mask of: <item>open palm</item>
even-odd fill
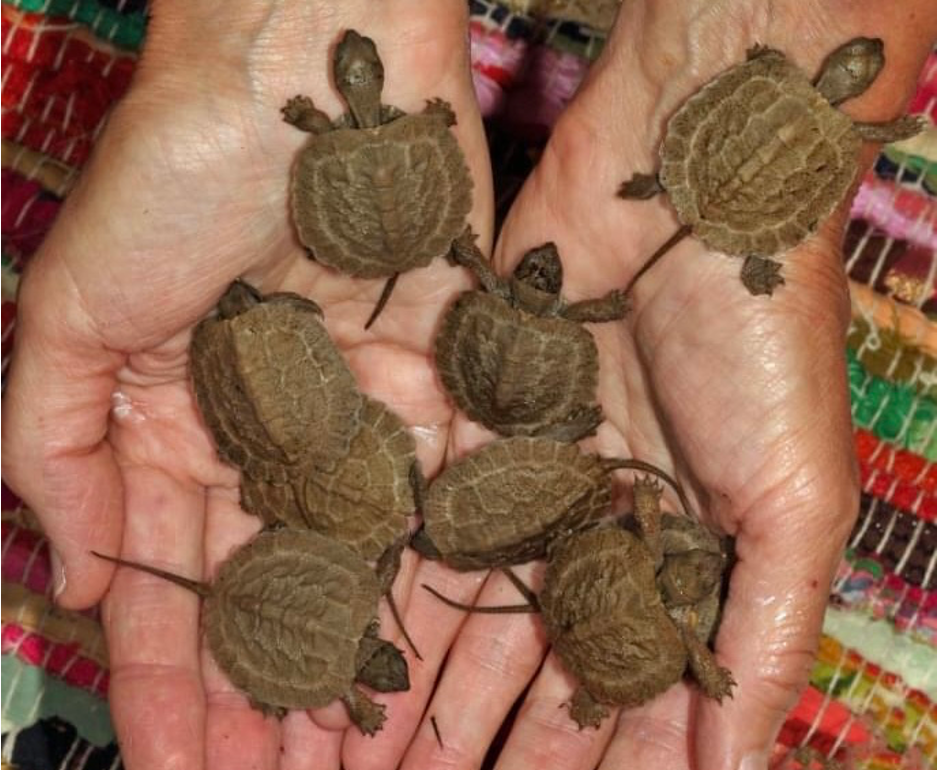
[[[653,702],[606,721],[598,730],[578,730],[564,707],[576,685],[552,655],[544,659],[546,637],[536,615],[462,615],[416,589],[408,609],[408,625],[431,632],[449,656],[423,722],[405,758],[403,768],[477,768],[515,699],[524,699],[495,767],[548,769],[646,767],[756,770],[767,766],[769,745],[809,674],[832,575],[858,506],[843,345],[850,310],[839,250],[845,207],[821,232],[785,257],[785,284],[771,298],[750,296],[738,278],[742,261],[711,253],[695,240],[685,240],[637,283],[626,321],[591,326],[600,351],[600,397],[607,419],[587,446],[609,456],[635,456],[673,471],[693,497],[696,516],[736,538],[736,562],[716,649],[719,663],[730,668],[738,684],[732,700],[708,701],[691,685],[678,685]],[[834,47],[860,34],[884,36],[889,64],[871,91],[848,106],[858,118],[886,120],[899,113],[930,43],[859,6],[849,13],[813,6],[813,36],[804,36],[804,4],[723,4],[626,3],[605,52],[555,128],[544,155],[513,206],[495,248],[496,269],[506,275],[528,249],[552,239],[563,257],[567,300],[600,297],[612,287],[626,285],[647,257],[679,227],[666,200],[627,203],[614,197],[619,184],[635,171],[651,172],[663,122],[689,92],[742,57],[755,41],[788,51],[810,73]],[[416,582],[432,583],[452,597],[482,605],[518,603],[517,593],[503,577],[461,576],[425,563]],[[451,446],[458,455],[478,440],[475,429],[455,422]],[[519,570],[538,589],[538,567]],[[432,714],[444,739],[441,749],[428,722]],[[364,744],[354,758],[369,768]]]
[[[87,607],[107,592],[104,617],[111,660],[111,703],[125,761],[130,768],[199,768],[337,766],[343,732],[319,730],[304,714],[293,714],[281,725],[253,710],[226,682],[200,647],[198,599],[168,584],[128,570],[117,571],[89,555],[91,549],[157,565],[190,577],[212,576],[219,561],[259,527],[238,508],[238,473],[220,463],[195,409],[187,377],[187,348],[193,325],[210,310],[231,281],[241,276],[264,291],[290,290],[315,298],[325,312],[327,326],[351,364],[362,389],[386,402],[416,429],[420,460],[434,474],[443,459],[452,411],[436,386],[428,356],[437,314],[470,279],[442,261],[402,277],[387,309],[369,333],[362,328],[381,290],[381,282],[349,279],[306,259],[289,220],[288,183],[291,165],[306,136],[282,121],[279,109],[289,96],[303,92],[333,116],[344,110],[330,83],[331,51],[344,28],[360,28],[375,38],[387,70],[385,101],[405,110],[420,110],[431,96],[449,100],[458,116],[457,135],[470,160],[476,188],[472,224],[486,242],[491,238],[491,197],[487,155],[469,78],[465,4],[449,1],[409,17],[406,3],[337,11],[327,3],[246,4],[219,17],[191,6],[179,15],[169,4],[156,5],[147,46],[132,88],[111,119],[84,176],[24,280],[17,356],[6,404],[6,476],[38,511],[66,573],[60,603]]]

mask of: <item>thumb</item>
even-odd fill
[[[719,704],[711,701],[701,703],[696,731],[696,747],[701,767],[753,770],[767,767],[771,749],[785,718],[807,682],[814,659],[833,576],[858,505],[850,484],[843,484],[841,495],[805,493],[803,498],[764,507],[759,516],[743,522],[736,540],[737,562],[732,571],[730,591],[716,643],[718,658],[731,670],[737,683],[732,699]]]
[[[57,264],[54,255],[46,253],[35,258],[23,280],[19,294],[16,339],[7,392],[4,397],[3,442],[3,478],[35,512],[51,542],[55,599],[66,608],[84,608],[98,602],[108,586],[114,567],[90,555],[91,548],[116,554],[121,539],[123,502],[121,475],[107,439],[111,395],[124,355],[108,349],[97,336],[67,269]]]

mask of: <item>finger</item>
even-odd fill
[[[205,756],[205,696],[201,681],[199,655],[199,597],[162,579],[121,566],[116,573],[104,605],[104,626],[107,637],[111,667],[110,684],[110,705],[126,765],[137,770],[162,770],[168,767],[203,768]],[[121,554],[124,558],[155,566],[186,577],[199,578],[202,573],[201,543],[205,504],[202,487],[184,484],[156,469],[135,467],[125,469],[127,508],[133,514],[128,517]],[[99,551],[106,552],[109,546],[94,544]]]
[[[307,714],[299,711],[292,711],[287,714],[281,722],[281,752],[279,770],[339,770],[343,732],[326,730],[319,727],[311,720]]]
[[[405,757],[403,768],[427,768],[440,765],[452,768],[474,768],[480,766],[490,744],[510,709],[534,675],[543,660],[546,641],[539,618],[534,614],[473,614],[466,619],[453,646],[425,717],[427,723],[415,738]],[[503,575],[492,572],[476,602],[478,606],[519,604],[519,593]],[[530,564],[515,571],[529,585],[535,565]],[[429,719],[433,716],[440,734],[441,749]],[[455,609],[438,606],[437,613],[461,613]]]
[[[422,654],[422,662],[408,656],[410,688],[407,692],[384,695],[380,699],[387,704],[388,719],[381,731],[371,739],[354,729],[347,731],[343,749],[343,764],[356,770],[379,770],[398,766],[422,719],[448,649],[464,620],[464,613],[442,607],[440,602],[419,586],[424,583],[430,584],[459,601],[472,602],[486,579],[484,572],[457,573],[436,562],[418,559],[408,600],[402,610],[404,622]]]
[[[206,745],[206,770],[226,770],[230,768],[250,768],[254,770],[274,770],[278,768],[281,740],[278,719],[253,707],[245,694],[236,688],[219,668],[210,651],[204,643],[204,634],[201,659],[207,706],[205,737]],[[221,562],[227,559],[233,551],[253,537],[258,532],[259,520],[241,511],[237,503],[238,491],[230,489],[214,489],[207,499],[207,513],[204,537],[207,574],[214,576]]]
[[[719,703],[701,697],[694,739],[700,770],[765,767],[774,738],[808,678],[814,660],[831,580],[853,517],[848,503],[832,501],[828,495],[818,495],[815,500],[820,507],[797,505],[787,498],[779,510],[766,509],[766,520],[754,517],[737,536],[736,549],[738,560],[733,569],[728,598],[716,643],[718,661],[729,668],[738,685],[731,698]]]
[[[679,683],[651,701],[639,707],[621,711],[615,723],[615,732],[599,766],[599,770],[615,770],[622,767],[663,768],[670,770],[689,770],[692,766],[689,757],[689,731],[692,721],[691,714],[698,695],[686,683]]]
[[[123,506],[121,478],[106,436],[111,392],[124,357],[96,343],[71,285],[63,280],[62,270],[55,274],[38,263],[24,281],[20,298],[17,338],[8,388],[4,399],[3,442],[3,477],[36,513],[51,541],[56,600],[65,607],[82,609],[100,600],[112,575],[114,566],[89,555],[92,546],[115,554],[120,544]]]
[[[498,759],[495,770],[522,770],[535,767],[541,770],[591,770],[596,767],[615,729],[615,713],[604,720],[598,728],[587,727],[580,729],[569,713],[568,704],[577,684],[554,655],[548,655],[522,705],[505,746]],[[637,764],[636,767],[651,767],[651,765]]]

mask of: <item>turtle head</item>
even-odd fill
[[[407,664],[402,652],[389,642],[375,638],[361,641],[366,650],[359,649],[357,665],[356,681],[380,692],[399,692],[409,690],[410,684]]]
[[[552,241],[527,252],[514,271],[513,276],[516,281],[526,286],[548,294],[559,294],[562,288],[563,272],[561,260],[556,246]]]
[[[373,40],[360,34],[353,30],[348,30],[337,45],[334,57],[334,75],[337,88],[347,103],[358,128],[374,127],[380,124],[381,103],[380,98],[384,80],[384,69]]]
[[[262,301],[259,291],[242,280],[237,280],[230,285],[226,292],[220,299],[217,305],[218,314],[221,319],[228,320],[236,317]]]
[[[670,607],[684,606],[700,602],[717,588],[722,578],[725,561],[723,555],[699,549],[694,549],[683,553],[668,555],[665,559],[657,578],[659,587],[666,605]]]
[[[876,78],[885,63],[883,40],[876,38],[857,37],[849,41],[831,53],[825,61],[814,86],[832,105],[837,105],[864,92]]]
[[[537,315],[553,315],[559,306],[563,275],[562,265],[556,245],[549,242],[527,252],[515,269],[510,282],[514,305]]]

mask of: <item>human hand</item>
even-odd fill
[[[65,607],[88,607],[104,596],[104,622],[110,651],[112,712],[127,768],[338,767],[343,731],[320,729],[302,713],[290,714],[281,726],[250,708],[244,696],[234,692],[200,645],[198,600],[173,585],[94,559],[90,549],[161,567],[189,577],[208,577],[233,546],[249,538],[259,524],[238,509],[238,474],[220,462],[195,410],[187,375],[187,349],[192,326],[210,310],[232,280],[241,276],[265,292],[288,289],[315,298],[325,312],[327,326],[351,364],[362,389],[388,403],[415,430],[421,463],[432,474],[442,461],[452,411],[434,383],[428,353],[437,314],[470,279],[441,260],[402,277],[388,307],[370,333],[362,330],[383,282],[355,280],[309,262],[296,240],[287,202],[290,167],[306,136],[281,120],[280,108],[289,97],[302,92],[333,117],[345,109],[331,84],[331,51],[343,29],[356,28],[376,39],[386,70],[384,101],[408,111],[421,110],[427,97],[447,98],[459,118],[455,129],[475,178],[473,225],[486,244],[491,240],[491,195],[487,153],[469,76],[465,4],[456,0],[416,8],[412,3],[238,2],[219,6],[164,0],[153,4],[147,43],[131,89],[114,113],[82,178],[22,282],[15,359],[5,401],[5,477],[37,512],[57,554],[58,600]],[[338,708],[315,716],[334,729],[347,725]]]
[[[607,456],[633,456],[676,472],[706,523],[736,536],[737,557],[715,653],[739,683],[731,700],[707,701],[693,685],[679,684],[649,704],[608,719],[599,729],[578,731],[565,708],[575,684],[552,655],[546,656],[542,624],[532,615],[461,615],[430,598],[413,594],[407,620],[411,628],[432,625],[448,646],[454,624],[461,624],[436,691],[403,764],[403,768],[475,768],[482,761],[513,701],[524,696],[517,718],[495,766],[500,770],[644,767],[749,770],[765,767],[774,737],[810,672],[832,575],[858,508],[843,346],[850,312],[839,248],[845,205],[820,233],[783,258],[786,284],[770,298],[750,296],[738,279],[742,261],[708,252],[698,241],[685,240],[637,283],[625,323],[592,325],[600,352],[600,397],[607,419],[589,446]],[[679,226],[667,201],[625,202],[614,197],[618,186],[634,172],[652,172],[664,121],[683,99],[713,75],[742,59],[755,41],[786,50],[810,73],[834,47],[859,34],[884,37],[888,64],[867,94],[843,106],[854,117],[884,121],[899,115],[930,45],[933,15],[924,5],[773,4],[628,2],[602,57],[556,127],[542,160],[515,202],[494,252],[500,274],[507,274],[527,249],[549,240],[556,242],[564,262],[567,299],[599,297],[611,286],[625,286],[644,261]],[[459,576],[423,565],[421,578],[453,598],[481,605],[516,604],[520,597],[500,574],[489,576],[480,592],[478,575]],[[477,440],[459,425],[452,432],[452,450],[458,454]],[[434,715],[446,747],[441,750],[427,721]],[[519,569],[537,589],[538,568]]]

